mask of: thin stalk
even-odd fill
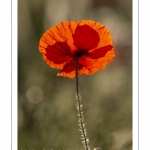
[[[76,107],[78,112],[77,116],[78,114],[78,120],[79,124],[78,122],[80,133],[81,131],[81,137],[83,145],[85,149],[86,150],[90,150],[90,148],[88,144],[89,144],[89,139],[87,137],[87,131],[85,127],[84,121],[84,117],[82,109],[83,105],[82,104],[82,97],[80,93],[79,94],[78,85],[78,56],[76,56],[76,94],[75,96],[77,100],[76,105]]]

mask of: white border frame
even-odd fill
[[[143,0],[139,0],[139,149],[141,150],[145,150],[150,149],[149,143],[150,143],[149,137],[150,133],[150,68],[150,45],[149,47],[150,41],[150,21],[149,16],[150,12],[149,1]]]
[[[18,148],[18,5],[17,0],[11,0],[12,2],[12,144],[12,150],[17,150]]]
[[[12,97],[12,52],[12,7],[12,1],[0,1],[0,20],[1,18],[0,25],[0,35],[1,49],[0,68],[0,94],[1,98],[0,111],[0,117],[1,121],[0,126],[0,142],[1,140],[0,148],[6,150],[12,149],[12,102],[13,104]],[[15,6],[15,1],[13,1],[14,3]],[[16,41],[13,42],[16,43]],[[14,104],[16,102],[15,100]],[[14,129],[13,130],[15,133]]]

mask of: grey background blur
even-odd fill
[[[64,78],[56,76],[59,71],[51,68],[43,61],[41,54],[38,49],[39,40],[45,31],[52,26],[62,21],[70,20],[77,21],[84,19],[89,19],[97,21],[104,24],[111,31],[116,55],[113,62],[107,65],[103,71],[100,71],[91,76],[84,75],[79,78],[79,90],[83,97],[83,107],[88,138],[90,139],[90,146],[92,150],[96,147],[101,147],[105,150],[132,150],[132,1],[130,0],[20,0],[18,3],[18,150],[44,150],[60,150],[79,150],[83,149],[80,138],[80,133],[78,130],[77,119],[74,94],[75,90],[75,79]]]

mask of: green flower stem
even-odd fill
[[[82,97],[80,93],[79,94],[78,85],[78,56],[76,56],[76,92],[75,97],[77,101],[76,103],[76,107],[78,112],[77,116],[78,114],[78,120],[79,130],[81,133],[81,137],[83,145],[85,149],[86,150],[90,150],[90,148],[88,144],[89,144],[89,139],[87,137],[87,131],[85,127],[84,121],[84,117],[82,109],[83,104],[82,106]]]

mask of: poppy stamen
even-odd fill
[[[81,49],[77,50],[78,51],[74,52],[73,56],[78,57],[78,58],[84,56],[89,55],[88,51],[84,49],[79,50]]]

